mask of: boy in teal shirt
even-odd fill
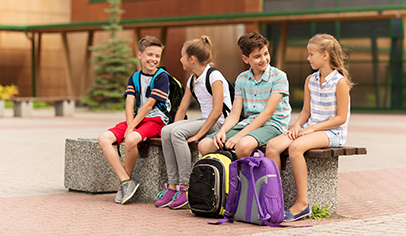
[[[235,97],[231,112],[218,132],[208,136],[199,142],[199,151],[203,155],[209,152],[215,151],[222,147],[229,149],[235,149],[237,158],[248,157],[255,149],[264,145],[271,139],[283,133],[287,130],[290,119],[291,108],[289,102],[289,87],[286,73],[274,67],[270,66],[270,55],[268,50],[269,42],[262,35],[255,33],[251,33],[243,35],[239,38],[238,43],[242,53],[242,58],[245,63],[250,65],[250,69],[242,73],[237,77],[235,89]],[[245,119],[238,121],[242,111]]]

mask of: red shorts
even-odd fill
[[[151,118],[144,118],[137,126],[134,130],[134,131],[139,133],[141,136],[143,141],[144,141],[149,138],[156,137],[160,137],[161,135],[161,130],[165,125],[165,124],[161,119],[160,117],[155,117]],[[124,139],[124,135],[127,128],[128,127],[126,121],[119,123],[114,127],[107,130],[110,131],[116,136],[117,140],[116,144],[120,144]]]

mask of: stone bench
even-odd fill
[[[308,179],[307,194],[309,205],[317,204],[321,207],[328,205],[330,213],[335,213],[337,209],[338,172],[338,162],[339,156],[352,155],[364,155],[368,153],[365,147],[357,147],[341,146],[343,147],[333,148],[311,149],[305,153],[305,158],[307,166]],[[288,158],[288,150],[285,150],[281,155],[281,164],[282,168],[281,175],[284,196],[285,208],[287,209],[295,203],[296,197],[296,187],[289,159]],[[265,154],[266,146],[264,146],[260,148]]]
[[[116,192],[120,183],[113,170],[105,158],[98,144],[96,139],[91,140],[75,139],[67,139],[65,149],[65,187],[69,189],[94,193],[101,192]],[[357,155],[366,154],[366,148],[352,147],[340,147],[337,148],[312,149],[305,153],[306,160],[308,171],[308,200],[310,205],[317,204],[321,206],[329,205],[330,213],[335,213],[337,208],[338,170],[338,160],[339,156],[348,155]],[[139,188],[131,201],[134,202],[153,203],[157,193],[162,190],[163,186],[167,181],[167,176],[165,163],[162,151],[161,142],[160,138],[152,138],[142,144],[139,150],[139,155],[132,178],[141,183]],[[296,199],[296,191],[295,184],[288,156],[287,150],[281,155],[283,170],[281,174],[284,194],[285,205],[286,209],[293,205]],[[200,155],[197,148],[197,142],[190,144],[192,155],[192,164],[197,161]],[[121,145],[120,150],[123,156],[125,155],[123,145]],[[265,152],[265,147],[260,148]]]
[[[33,102],[36,101],[47,102],[51,102],[54,104],[55,112],[55,116],[73,116],[75,108],[75,101],[80,99],[76,97],[16,97],[12,99],[13,103],[14,117],[30,117],[32,113],[33,106]]]
[[[65,187],[72,190],[94,193],[117,192],[119,185],[119,180],[114,171],[104,156],[103,152],[99,146],[96,138],[92,139],[66,139],[65,148],[65,174],[64,183]],[[164,183],[167,183],[167,176],[166,167],[161,145],[161,140],[158,138],[152,138],[143,143],[139,149],[139,155],[131,178],[141,183],[136,193],[130,202],[135,202],[150,203],[155,202],[155,197],[157,193],[163,189]],[[192,156],[192,164],[199,159],[199,153],[197,147],[197,142],[190,145]],[[125,152],[124,145],[120,144],[120,151],[123,164],[124,162]]]

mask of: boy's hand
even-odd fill
[[[126,137],[126,136],[132,132],[133,132],[134,129],[130,127],[127,127],[127,128],[124,135],[124,140]]]
[[[242,137],[239,136],[239,133],[238,133],[229,139],[227,141],[225,144],[226,149],[230,149],[230,150],[235,148],[236,144],[240,141]]]
[[[220,131],[213,137],[213,141],[216,148],[219,149],[223,147],[224,145],[224,141],[226,140],[226,136],[225,132],[220,129]]]

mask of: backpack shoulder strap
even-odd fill
[[[157,72],[154,74],[152,79],[151,80],[150,88],[151,90],[152,91],[154,87],[155,81],[160,74],[162,73],[166,73],[170,79],[171,76],[165,69],[161,67],[162,68],[159,68]]]
[[[136,72],[132,75],[132,77],[135,93],[135,103],[136,101],[135,106],[137,110],[140,106],[140,99],[141,87],[140,78],[141,74],[141,70]]]
[[[189,82],[189,87],[193,97],[194,97],[198,104],[199,102],[194,91],[194,78],[192,77]]]
[[[219,70],[213,67],[210,67],[207,72],[206,77],[206,88],[210,95],[212,95],[212,91],[210,83],[210,75],[213,71],[217,71]],[[225,119],[227,117],[231,110],[231,108],[229,108],[223,101],[223,106],[222,113]],[[229,82],[226,78],[226,82],[229,83]],[[231,97],[231,94],[230,95]]]
[[[135,72],[132,76],[132,77],[134,88],[136,93],[140,93],[141,89],[140,88],[140,77],[141,71],[139,71]]]
[[[206,88],[210,95],[212,95],[212,91],[210,83],[210,74],[214,71],[219,70],[213,67],[210,67],[207,72],[206,75]]]

